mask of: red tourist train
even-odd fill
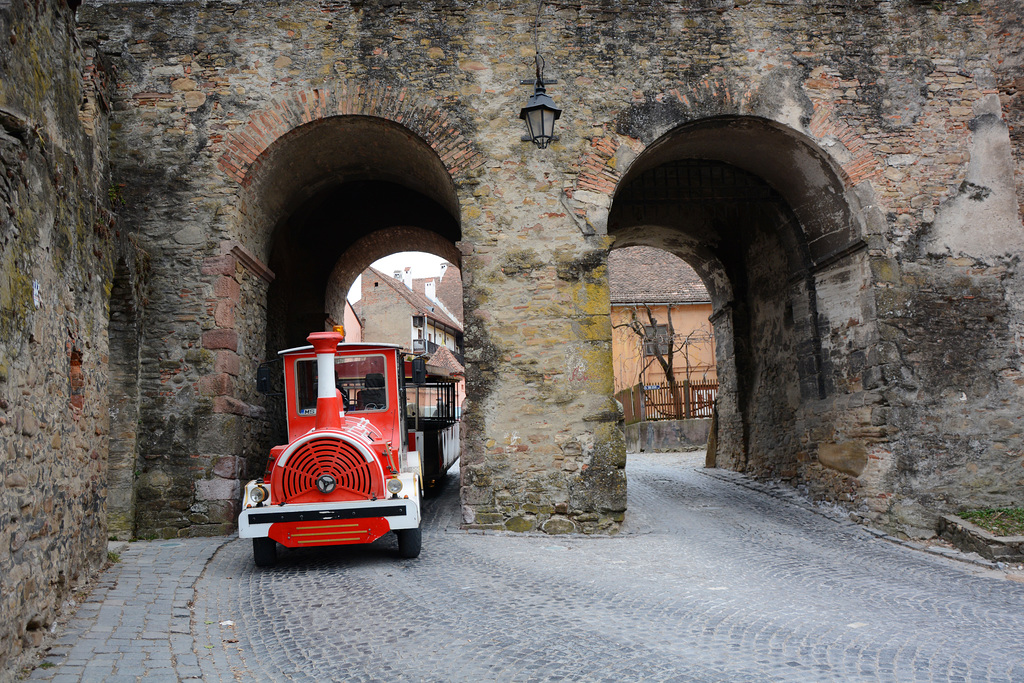
[[[288,443],[271,448],[265,476],[246,484],[238,536],[252,539],[256,566],[272,566],[277,560],[277,543],[290,548],[369,543],[394,530],[401,558],[417,558],[421,549],[421,498],[425,489],[437,485],[459,455],[459,419],[454,379],[419,358],[407,360],[398,345],[343,342],[339,332],[316,332],[307,337],[311,345],[282,351]]]

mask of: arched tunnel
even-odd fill
[[[835,389],[820,333],[822,325],[815,272],[857,244],[839,172],[804,140],[779,125],[761,119],[723,117],[686,125],[664,135],[639,156],[617,186],[607,227],[617,248],[638,245],[658,247],[685,259],[703,279],[712,300],[719,381],[719,464],[765,476],[793,476],[801,451],[799,423],[802,406],[824,399]]]

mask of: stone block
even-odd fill
[[[236,303],[240,302],[241,289],[240,285],[233,277],[227,276],[220,276],[217,280],[214,286],[214,296],[218,298],[227,300]]]
[[[818,451],[818,461],[823,465],[831,469],[858,477],[864,470],[869,460],[866,447],[861,441],[848,441],[841,443],[827,443],[819,444]]]
[[[238,477],[240,462],[240,458],[233,456],[227,456],[219,458],[213,468],[213,472],[216,476],[230,479],[234,479]]]
[[[489,486],[463,486],[461,490],[463,502],[468,505],[488,505],[493,504],[495,497],[494,489]]]
[[[240,482],[235,479],[219,479],[200,480],[195,483],[197,500],[202,501],[213,501],[232,500],[236,499],[240,496],[241,486]]]
[[[200,394],[207,396],[223,396],[231,393],[232,387],[231,376],[226,373],[218,373],[220,374],[207,375],[200,378],[199,383]]]
[[[252,407],[243,401],[229,396],[215,396],[213,408],[214,413],[225,413],[247,417],[251,415],[252,411]]]
[[[217,373],[224,373],[234,376],[238,376],[240,368],[240,360],[238,354],[230,350],[218,350],[215,355],[214,370]]]
[[[224,328],[233,328],[235,324],[235,303],[228,301],[224,301],[216,304],[214,310],[214,322],[217,327]]]
[[[235,272],[235,268],[236,260],[234,256],[227,254],[219,256],[211,257],[204,260],[201,269],[202,274],[207,275],[233,276]]]
[[[204,92],[197,91],[184,92],[185,106],[194,109],[203,105],[207,101],[207,96]]]
[[[213,329],[205,331],[202,335],[202,344],[204,348],[212,350],[223,349],[233,351],[237,351],[238,347],[238,332],[233,329]]]
[[[571,520],[559,517],[553,517],[544,522],[541,528],[545,533],[555,535],[577,533],[579,530],[576,524]]]
[[[626,446],[622,430],[615,421],[610,421],[596,424],[593,429],[594,437],[594,448],[591,463],[594,467],[605,468],[623,468],[626,464]]]
[[[577,510],[589,510],[594,509],[608,511],[622,511],[626,509],[626,478],[624,469],[606,469],[591,467],[571,477],[568,483],[570,509]]]
[[[505,522],[505,526],[509,531],[520,532],[524,532],[531,531],[536,528],[536,521],[534,517],[515,516]]]

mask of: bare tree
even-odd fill
[[[676,361],[681,359],[685,366],[684,373],[684,383],[690,383],[693,370],[691,352],[694,347],[713,343],[713,332],[709,326],[702,325],[683,333],[675,333],[670,308],[664,325],[659,321],[649,305],[644,304],[641,311],[638,307],[630,308],[630,321],[613,325],[613,328],[625,328],[630,330],[640,339],[642,347],[643,363],[641,370],[641,378],[655,359],[661,368],[668,383],[674,405],[681,406],[685,403],[682,393],[685,385],[676,381]]]

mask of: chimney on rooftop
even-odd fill
[[[394,272],[394,278],[402,282],[408,289],[412,290],[412,282],[411,267],[405,267],[404,270],[400,270],[396,269]]]

